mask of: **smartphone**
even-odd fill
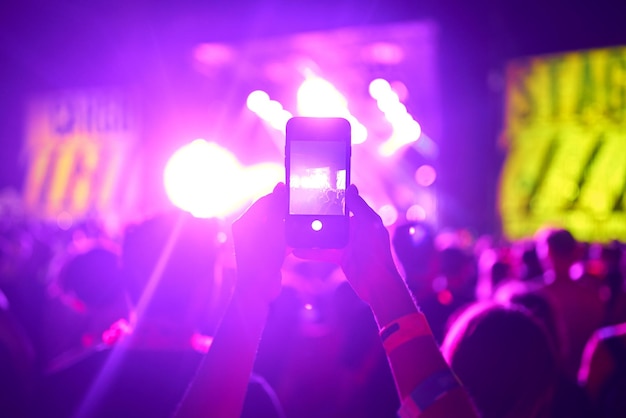
[[[285,167],[288,198],[285,222],[287,244],[293,248],[342,248],[346,246],[349,238],[349,211],[346,205],[345,196],[346,188],[350,183],[351,133],[350,123],[343,118],[292,117],[286,125]]]

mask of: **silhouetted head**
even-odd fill
[[[541,262],[537,253],[536,245],[530,245],[523,249],[521,257],[521,267],[520,278],[523,280],[528,280],[532,279],[536,277],[540,277],[543,273],[543,268]]]
[[[447,361],[469,392],[481,414],[485,418],[528,417],[538,416],[539,412],[548,405],[557,373],[555,351],[543,326],[524,309],[515,307],[507,307],[490,303],[488,304],[475,304],[464,311],[455,321],[448,332],[442,346],[442,351]]]
[[[569,230],[558,228],[542,230],[538,235],[537,240],[538,252],[543,263],[557,271],[568,271],[570,266],[577,261],[579,254],[579,244]]]
[[[57,284],[64,293],[74,296],[88,308],[103,308],[116,302],[125,295],[125,290],[120,267],[119,253],[115,247],[110,245],[93,244],[88,248],[76,253],[69,254],[62,264],[57,277]]]

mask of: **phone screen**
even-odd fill
[[[288,202],[285,220],[286,241],[292,248],[344,248],[349,238],[349,209],[345,201],[346,188],[350,183],[350,162],[351,154],[350,135],[351,131],[349,122],[342,118],[320,118],[294,117],[288,121],[286,128],[286,180],[288,188]]]
[[[296,215],[345,215],[345,207],[346,175],[347,171],[346,162],[346,147],[344,142],[336,141],[292,141],[291,146],[289,188],[290,186],[289,214]]]

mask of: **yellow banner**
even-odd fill
[[[509,65],[507,74],[506,125],[503,142],[507,148],[507,157],[500,180],[499,206],[505,235],[512,239],[532,236],[540,226],[555,225],[567,228],[580,240],[605,242],[614,239],[626,240],[626,46],[549,56],[534,57],[513,62]]]
[[[132,151],[137,143],[137,126],[135,105],[129,94],[117,91],[87,90],[55,93],[33,99],[28,103],[27,112],[25,152],[28,163],[24,192],[25,204],[30,213],[43,219],[57,219],[61,216],[75,218],[93,217],[100,218],[118,218],[132,206],[130,188],[134,187],[133,181],[136,177],[137,164],[129,164]]]

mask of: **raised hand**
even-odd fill
[[[281,269],[285,256],[286,249],[284,227],[284,210],[286,202],[285,184],[279,183],[271,194],[265,196],[256,201],[242,216],[233,223],[232,229],[237,267],[237,280],[236,291],[246,295],[258,297],[266,302],[270,302],[279,294],[281,286]]]

